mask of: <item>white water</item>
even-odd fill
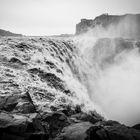
[[[133,125],[140,122],[140,109],[139,111],[140,103],[140,56],[139,49],[136,44],[139,41],[135,40],[127,40],[123,38],[112,38],[112,36],[106,36],[109,38],[104,38],[101,36],[96,37],[91,34],[84,34],[86,35],[79,36],[73,39],[75,44],[66,41],[65,39],[65,45],[62,40],[54,39],[30,39],[26,38],[20,39],[13,39],[8,41],[4,39],[0,41],[5,45],[2,45],[0,53],[1,55],[0,62],[1,60],[0,70],[1,80],[10,80],[19,85],[19,89],[14,88],[7,85],[8,88],[0,87],[1,89],[2,95],[8,91],[9,94],[19,91],[19,93],[29,90],[31,96],[35,104],[38,105],[39,109],[48,111],[50,106],[54,106],[59,109],[63,106],[69,105],[74,106],[78,104],[82,106],[84,111],[95,110],[106,118],[119,121],[127,125]],[[45,74],[50,73],[61,79],[63,82],[64,89],[65,90],[61,90],[54,85],[50,86],[48,79],[44,79],[37,74],[40,72]],[[11,57],[17,58],[23,62],[27,63],[26,67],[19,64],[13,63],[8,64]],[[26,42],[27,46],[26,46],[24,51],[15,46],[21,42],[21,41]],[[34,77],[27,71],[34,68],[38,70],[38,73],[34,73]],[[47,97],[48,93],[54,97],[51,101]],[[45,63],[48,61],[55,65],[53,67]],[[66,90],[70,90],[70,95],[68,95],[63,91]],[[13,77],[9,77],[8,74],[13,75]],[[72,47],[74,49],[71,51]],[[19,68],[16,66],[20,66]],[[61,83],[61,81],[57,83]],[[41,91],[41,95],[39,94]]]
[[[92,103],[94,104],[94,109],[108,119],[116,120],[127,125],[133,125],[140,122],[140,109],[139,111],[140,105],[140,56],[139,49],[135,47],[135,42],[131,40],[130,46],[123,49],[124,45],[128,45],[126,42],[121,44],[117,43],[114,38],[104,39],[98,39],[92,36],[88,36],[86,35],[75,38],[77,45],[80,49],[83,56],[83,59],[87,62],[85,66],[81,67],[82,71],[86,71],[87,77],[88,78],[82,82],[87,86],[88,93]],[[126,39],[117,39],[121,42],[123,40],[125,41]],[[111,43],[108,42],[111,41]]]

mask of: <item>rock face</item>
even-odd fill
[[[8,31],[1,29],[0,30],[0,36],[16,36],[14,37],[22,36],[22,34],[16,34],[9,31]]]
[[[87,32],[88,31],[92,31],[95,36],[101,36],[99,35],[110,36],[118,37],[135,38],[140,38],[140,26],[139,28],[140,20],[140,14],[129,14],[123,15],[117,16],[119,15],[112,15],[104,14],[95,18],[94,20],[90,19],[81,19],[81,22],[76,25],[76,35],[82,34]]]

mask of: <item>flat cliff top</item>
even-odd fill
[[[108,30],[113,33],[119,35],[116,37],[125,37],[125,36],[129,38],[140,38],[140,26],[139,28],[140,20],[140,14],[133,14],[117,15],[113,15],[103,14],[93,19],[81,19],[80,24],[79,22],[76,26],[76,35],[82,34],[87,32],[93,30],[93,32],[97,32],[97,27],[100,31],[104,32],[108,32]],[[95,28],[96,30],[94,30]]]

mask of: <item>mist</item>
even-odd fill
[[[140,106],[140,85],[139,87],[140,79],[140,56],[138,55],[136,49],[133,53],[133,51],[126,54],[126,53],[121,54],[116,60],[118,62],[115,64],[113,64],[101,72],[98,78],[93,85],[91,81],[90,84],[91,89],[93,87],[91,95],[92,96],[92,100],[100,109],[105,116],[109,119],[111,119],[119,121],[122,123],[129,125],[133,125],[139,122],[140,112],[139,108]]]
[[[98,25],[95,29],[90,29],[87,33],[77,36],[74,40],[80,51],[85,62],[82,66],[79,66],[84,73],[86,73],[86,77],[83,81],[88,90],[88,96],[90,97],[91,101],[94,105],[94,109],[102,115],[107,119],[115,120],[127,125],[131,126],[139,123],[140,119],[140,109],[139,111],[140,103],[140,85],[139,87],[140,79],[140,56],[139,49],[136,45],[136,41],[132,40],[132,38],[138,38],[138,32],[137,28],[138,28],[136,20],[128,22],[131,19],[127,17],[118,24],[111,25],[106,29]],[[134,26],[130,28],[132,22]]]

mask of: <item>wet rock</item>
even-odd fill
[[[73,108],[69,105],[65,106],[61,111],[62,112],[67,116],[71,116],[75,114],[76,113],[74,108]]]
[[[62,91],[65,91],[65,86],[64,88],[63,81],[61,79],[54,74],[52,73],[47,73],[42,70],[38,68],[31,68],[33,69],[29,69],[28,72],[33,74],[37,74],[41,79],[42,80],[46,82],[47,82],[47,84],[53,88],[55,88]]]
[[[21,106],[19,103],[19,109],[17,106],[18,110],[22,113],[26,113],[24,114],[29,113],[35,113],[36,112],[36,108],[34,104],[28,91],[26,93],[21,96]]]
[[[80,122],[82,123],[78,123],[70,125],[69,126],[64,128],[62,131],[62,133],[54,140],[86,140],[87,136],[87,135],[86,131],[93,125],[89,122]]]
[[[35,113],[36,111],[35,107],[29,95],[28,96],[26,92],[25,94],[21,95],[17,95],[3,96],[0,97],[0,109],[3,110],[10,112],[12,111],[16,112],[25,113]]]
[[[49,137],[47,134],[43,133],[39,133],[41,132],[37,133],[33,133],[25,140],[48,140],[49,138]]]
[[[118,140],[139,140],[140,138],[140,132],[134,129],[118,123],[119,122],[108,120],[110,121],[101,121],[94,124],[93,124],[89,122],[81,122],[72,124],[62,129],[61,134],[57,135],[58,136],[54,139],[56,140],[78,140],[76,139],[83,140]]]
[[[81,110],[81,106],[80,105],[76,105],[75,110],[76,113],[81,113],[82,111]]]
[[[115,122],[113,123],[114,122],[110,123],[109,124],[108,126],[101,123],[96,124],[91,127],[90,128],[87,132],[88,135],[87,140],[93,140],[91,139],[102,140],[139,140],[140,138],[140,132],[139,132],[136,130],[125,126]]]
[[[0,137],[1,140],[25,140],[25,138],[24,137],[12,134],[2,133]]]
[[[55,134],[58,134],[64,127],[69,125],[70,123],[66,115],[61,112],[53,112],[55,113],[46,114],[42,117],[42,121],[45,122],[47,122],[49,125],[49,133],[50,137],[53,137],[57,135]]]
[[[28,122],[31,120],[26,117],[26,116],[19,114],[13,114],[5,112],[1,112],[0,115],[0,129],[5,132],[12,133],[20,134],[25,133],[28,123]]]
[[[9,111],[13,111],[16,106],[18,103],[19,95],[16,95],[12,96],[1,96],[0,99],[0,109],[2,110]]]
[[[0,139],[3,140],[7,139],[8,140],[15,139],[19,139],[23,140],[27,139],[27,140],[32,138],[36,136],[40,139],[38,140],[42,140],[42,138],[46,138],[48,137],[48,133],[47,126],[45,129],[44,125],[45,126],[40,120],[37,116],[39,115],[36,113],[26,115],[13,113],[3,112],[1,112],[0,115]]]
[[[137,124],[132,127],[132,128],[136,129],[140,131],[140,124]]]
[[[36,111],[34,105],[28,102],[23,103],[19,104],[16,108],[18,110],[22,113],[26,114],[27,113],[35,113]]]
[[[94,124],[95,123],[102,120],[100,119],[102,118],[99,118],[95,116],[85,113],[81,112],[83,113],[79,113],[71,116],[72,118],[76,118],[76,119],[84,122],[88,121]]]
[[[49,85],[54,88],[64,91],[65,90],[62,80],[54,74],[52,73],[40,73],[39,75],[41,78],[42,79],[46,81],[47,81],[48,85]]]
[[[102,124],[106,126],[110,126],[119,125],[119,122],[111,120],[107,120],[109,121],[102,121]]]

